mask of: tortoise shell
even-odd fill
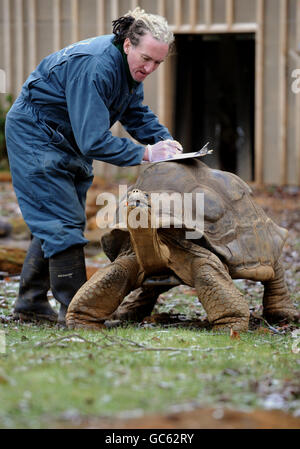
[[[159,194],[165,192],[169,194],[179,194],[184,198],[184,193],[192,193],[188,217],[180,209],[176,211],[173,206],[168,210],[158,209],[161,228],[168,218],[170,225],[168,232],[172,233],[180,221],[186,230],[197,231],[199,238],[192,240],[194,249],[196,244],[205,246],[213,252],[228,266],[233,277],[259,278],[259,275],[253,277],[253,273],[259,266],[272,268],[280,256],[288,232],[274,223],[253,199],[251,188],[237,176],[231,173],[211,168],[198,159],[162,162],[149,165],[142,171],[135,184],[128,190],[137,189],[154,194]],[[128,236],[126,229],[121,230],[117,227],[103,236],[102,241],[103,249],[112,261],[116,258],[123,242]],[[204,207],[200,208],[199,199],[203,198]],[[249,269],[252,275],[246,275]]]

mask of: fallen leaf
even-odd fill
[[[0,384],[5,384],[9,383],[9,379],[5,372],[1,369],[0,372]]]
[[[152,340],[155,341],[160,341],[160,338],[158,337],[153,337]]]
[[[231,327],[230,332],[230,337],[231,339],[235,339],[239,340],[240,338],[240,336],[238,332],[233,330]]]

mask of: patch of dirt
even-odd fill
[[[52,428],[79,428],[86,429],[90,428],[97,429],[300,429],[300,419],[287,414],[281,411],[274,410],[270,411],[257,410],[253,412],[245,412],[219,408],[199,408],[194,410],[165,414],[154,414],[142,417],[126,419],[121,419],[115,418],[111,419],[91,417],[92,418],[78,419],[58,423]]]

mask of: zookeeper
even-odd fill
[[[98,160],[120,166],[131,166],[140,164],[142,160],[153,161],[172,157],[182,149],[148,107],[143,104],[143,82],[166,58],[174,38],[165,19],[136,8],[113,22],[113,34],[91,38],[71,45],[44,58],[24,84],[20,94],[7,115],[6,126],[6,139],[13,184],[21,211],[33,237],[21,272],[19,294],[14,309],[15,317],[24,320],[49,320],[64,323],[68,305],[77,291],[86,280],[84,246],[88,241],[84,238],[86,193],[93,180],[92,160]],[[130,139],[112,136],[110,127],[118,120],[139,145]],[[60,305],[58,316],[49,303],[47,297],[49,288]]]

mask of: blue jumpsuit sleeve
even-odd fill
[[[126,166],[137,165],[141,163],[145,149],[142,145],[138,145],[129,139],[116,137],[110,132],[110,127],[109,100],[112,96],[113,83],[106,71],[102,67],[102,71],[97,73],[86,70],[80,73],[78,77],[73,78],[69,80],[66,86],[66,97],[69,116],[73,132],[78,146],[80,150],[85,156],[120,166]]]
[[[164,139],[173,139],[167,128],[160,124],[158,118],[147,105],[143,105],[144,96],[142,84],[140,85],[137,90],[127,108],[120,121],[128,133],[135,139],[144,144],[153,144]]]

